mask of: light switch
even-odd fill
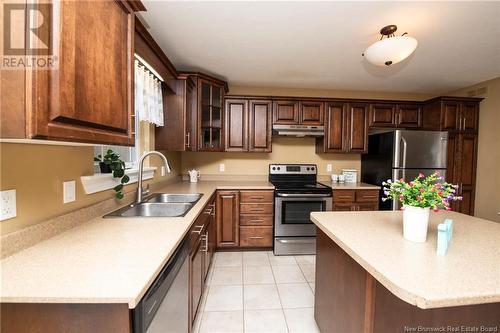
[[[332,164],[327,164],[327,172],[332,172]]]
[[[0,192],[0,219],[1,221],[12,218],[17,216],[16,199],[16,192],[15,188],[10,190],[4,190]]]
[[[223,163],[219,164],[219,172],[225,172],[225,165],[226,164]]]
[[[64,204],[68,203],[73,202],[76,200],[76,183],[73,179],[73,181],[68,181],[63,183],[63,202]]]

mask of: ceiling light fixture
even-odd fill
[[[371,63],[378,66],[389,66],[401,62],[414,52],[418,43],[415,38],[408,36],[406,32],[400,36],[395,36],[394,32],[398,29],[396,25],[390,25],[383,27],[380,31],[381,36],[380,40],[370,45],[362,55]]]

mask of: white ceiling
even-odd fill
[[[177,68],[183,70],[200,70],[228,80],[229,84],[255,86],[408,92],[423,93],[444,93],[489,79],[500,76],[500,2],[269,2],[194,2],[144,1],[147,11],[142,14],[150,28],[150,32]],[[361,55],[367,46],[379,39],[379,28],[389,24],[397,24],[397,35],[407,32],[418,40],[419,44],[415,53],[403,62],[387,68],[376,67],[366,62]]]

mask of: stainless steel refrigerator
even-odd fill
[[[382,186],[382,182],[391,179],[403,179],[407,181],[413,180],[420,173],[427,175],[431,174],[436,171],[439,171],[443,177],[446,177],[447,155],[447,148],[448,132],[404,130],[393,130],[384,133],[370,134],[368,146],[369,149],[367,154],[362,155],[361,164],[361,181]],[[380,201],[380,210],[396,210],[400,208],[399,203],[389,200],[384,202]],[[381,189],[380,196],[382,197],[383,193]]]

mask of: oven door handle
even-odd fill
[[[330,197],[333,195],[329,194],[307,194],[293,193],[295,194],[287,193],[277,193],[276,196],[281,197],[299,197],[303,198],[314,197]]]

